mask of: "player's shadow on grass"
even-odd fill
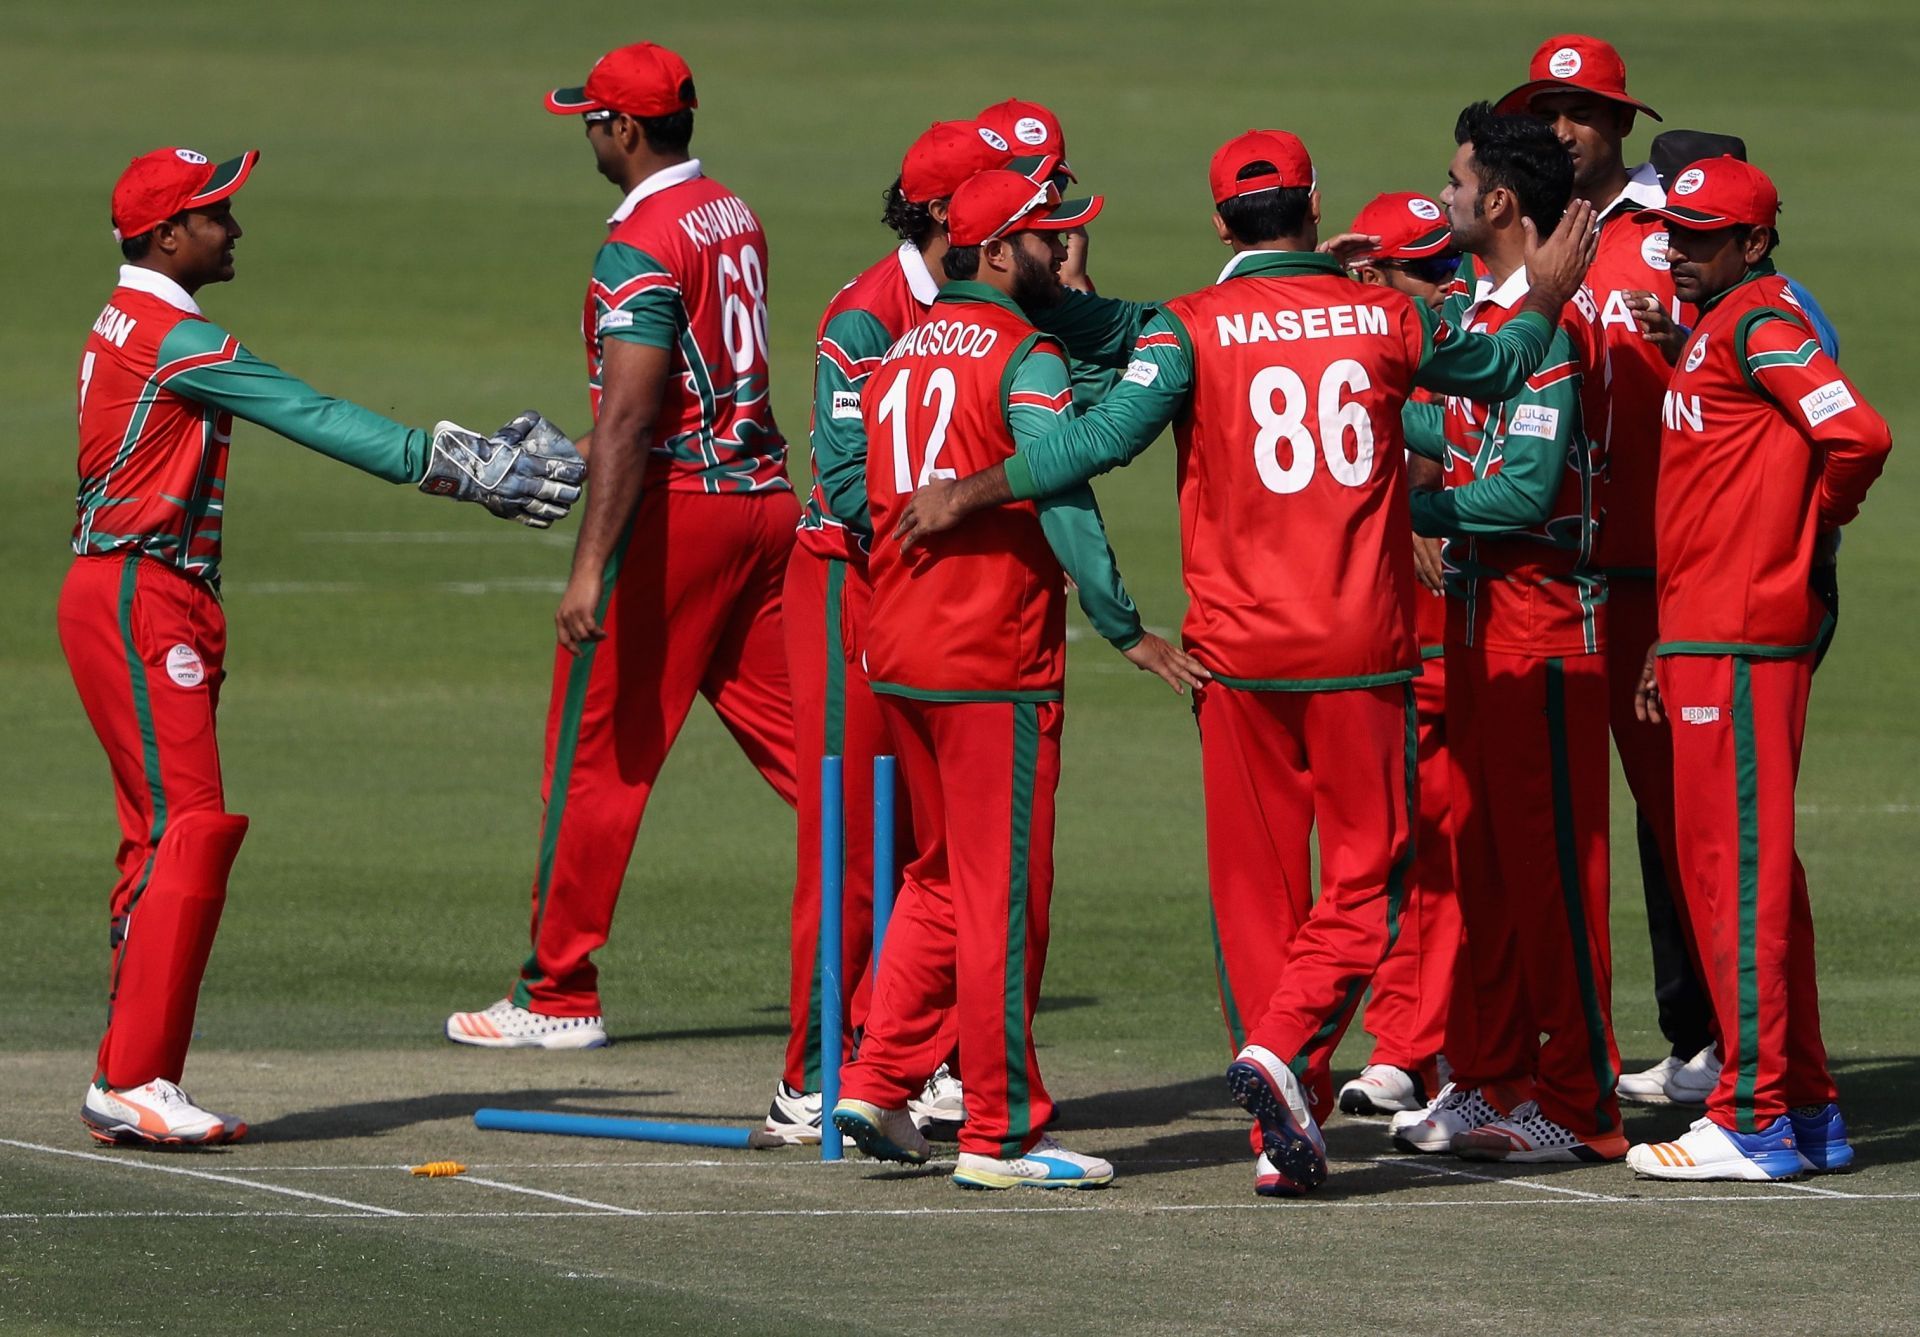
[[[569,1113],[632,1113],[631,1102],[667,1093],[621,1089],[568,1087],[562,1089],[439,1093],[331,1106],[295,1112],[252,1126],[249,1142],[329,1142],[369,1137],[424,1123],[470,1118],[475,1110],[484,1106],[512,1109],[536,1109]],[[615,1111],[603,1105],[583,1107],[578,1102],[616,1098],[630,1107]],[[711,1114],[662,1114],[649,1110],[646,1117],[711,1118]]]
[[[618,1044],[635,1043],[784,1037],[789,1032],[785,1024],[755,1023],[725,1026],[703,1027],[630,1032],[611,1036],[612,1042]]]

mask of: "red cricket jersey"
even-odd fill
[[[1410,678],[1420,659],[1414,633],[1415,587],[1400,411],[1425,352],[1425,330],[1409,298],[1396,291],[1297,266],[1273,275],[1246,271],[1162,307],[1184,333],[1194,362],[1192,396],[1175,424],[1185,580],[1190,600],[1182,635],[1196,656],[1229,686],[1302,690],[1370,685]]]
[[[1446,487],[1462,487],[1500,473],[1506,457],[1498,443],[1533,437],[1564,448],[1564,470],[1547,519],[1537,527],[1449,542],[1448,553],[1469,592],[1466,598],[1449,598],[1449,641],[1510,653],[1552,656],[1596,652],[1602,644],[1603,582],[1592,559],[1603,509],[1598,482],[1604,462],[1604,427],[1589,433],[1587,425],[1607,422],[1605,355],[1593,294],[1582,288],[1564,309],[1552,349],[1517,397],[1492,405],[1450,395],[1445,401]],[[1490,279],[1480,279],[1481,293],[1460,315],[1461,326],[1473,332],[1494,332],[1517,314],[1529,288],[1522,269],[1492,291]]]
[[[144,277],[146,271],[125,271],[147,287],[133,288],[124,277],[95,322],[80,360],[78,387],[79,453],[78,516],[73,535],[74,552],[82,555],[135,548],[190,573],[212,579],[217,572],[232,415],[168,389],[169,383],[194,368],[234,358],[240,347],[229,335],[217,349],[161,363],[160,350],[165,337],[184,321],[205,322],[191,298],[168,279]]]
[[[1605,358],[1604,391],[1606,418],[1589,420],[1588,433],[1602,448],[1605,465],[1602,499],[1606,521],[1599,534],[1596,561],[1601,567],[1650,576],[1654,563],[1654,515],[1660,436],[1660,406],[1671,369],[1659,349],[1642,335],[1626,298],[1628,291],[1651,291],[1678,324],[1690,325],[1696,314],[1676,298],[1667,258],[1667,223],[1657,219],[1638,221],[1638,210],[1666,203],[1656,171],[1643,164],[1601,221],[1598,251],[1585,279],[1596,305]]]
[[[651,450],[647,486],[707,493],[791,489],[785,473],[785,444],[773,417],[768,391],[768,246],[758,218],[732,191],[702,174],[697,160],[658,172],[633,191],[613,218],[609,238],[597,257],[585,301],[583,324],[593,413],[599,414],[604,339],[625,338],[673,350],[672,369]]]
[[[1659,483],[1657,581],[1661,653],[1794,655],[1816,643],[1826,613],[1808,585],[1817,533],[1850,521],[1892,447],[1888,426],[1820,347],[1816,335],[1770,264],[1706,305],[1665,394]]]
[[[797,545],[816,556],[865,564],[866,552],[862,537],[835,519],[820,484],[820,416],[824,410],[831,422],[850,412],[858,418],[860,390],[888,347],[900,336],[930,319],[932,293],[916,293],[900,251],[896,251],[861,273],[837,293],[824,312],[816,332],[817,357],[829,360],[845,387],[827,390],[828,400],[824,405],[816,394],[810,433],[815,441],[814,480],[797,534]],[[859,329],[885,341],[877,348],[843,331],[859,326],[839,319],[852,313],[865,313],[877,323],[877,330]],[[848,348],[841,339],[856,343]]]
[[[951,699],[1053,699],[1061,694],[1065,669],[1065,593],[1061,567],[1043,533],[1034,503],[1022,502],[991,509],[903,554],[891,534],[914,489],[933,479],[970,475],[1006,461],[1017,448],[1008,419],[1008,385],[1020,358],[1065,355],[1008,302],[955,299],[952,289],[936,306],[935,318],[900,337],[868,379],[862,397],[866,433],[868,494],[875,536],[868,567],[873,589],[865,664],[873,691]]]

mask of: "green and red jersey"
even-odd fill
[[[81,556],[135,550],[218,586],[228,449],[235,415],[393,483],[415,483],[425,474],[431,436],[319,391],[250,353],[234,337],[205,318],[191,295],[158,271],[127,265],[85,344],[78,377],[79,482],[72,549]]]
[[[1131,460],[1172,423],[1176,430],[1184,576],[1190,603],[1182,634],[1190,651],[1227,685],[1268,690],[1327,690],[1405,680],[1419,664],[1400,410],[1417,384],[1464,393],[1510,393],[1545,354],[1551,330],[1546,320],[1530,316],[1496,338],[1467,338],[1400,292],[1349,280],[1333,257],[1307,252],[1248,251],[1237,255],[1214,286],[1150,309],[1081,298],[1040,316],[1080,357],[1102,358],[1134,317],[1130,362],[1112,396],[1056,438],[1008,463],[1007,477],[1016,497],[1044,496]]]
[[[1510,654],[1556,656],[1597,652],[1602,647],[1605,582],[1593,558],[1601,516],[1600,487],[1604,438],[1589,437],[1585,422],[1605,422],[1605,358],[1593,296],[1583,289],[1565,308],[1545,359],[1517,391],[1502,398],[1450,393],[1441,419],[1445,489],[1415,494],[1412,509],[1416,532],[1449,538],[1449,641]],[[1514,319],[1529,290],[1524,267],[1499,284],[1483,274],[1474,278],[1470,294],[1458,283],[1442,308],[1442,319],[1472,333],[1494,333]],[[1433,440],[1418,431],[1410,438],[1416,449],[1435,454]]]
[[[903,554],[891,533],[914,490],[930,481],[974,473],[1012,459],[1074,414],[1067,365],[1059,345],[1039,334],[1016,305],[988,285],[960,281],[942,289],[929,320],[902,334],[869,375],[862,396],[867,489],[875,538],[868,564],[873,591],[865,662],[872,691],[933,700],[1051,700],[1062,695],[1066,659],[1064,570],[1079,587],[1080,603],[1097,631],[1120,649],[1131,648],[1143,635],[1137,611],[1121,584],[1093,496],[1083,485],[1040,504],[1024,503],[992,510]]]
[[[1594,302],[1606,360],[1604,387],[1607,412],[1604,420],[1588,420],[1586,431],[1601,444],[1604,472],[1601,493],[1605,522],[1598,536],[1597,563],[1610,574],[1651,576],[1654,563],[1654,506],[1659,463],[1660,404],[1671,369],[1657,345],[1646,339],[1633,317],[1627,294],[1633,290],[1653,293],[1677,325],[1690,325],[1696,314],[1678,301],[1669,270],[1667,224],[1659,219],[1640,220],[1638,211],[1665,205],[1665,193],[1652,166],[1636,167],[1620,195],[1600,212],[1598,250],[1584,280]]]
[[[598,419],[604,340],[616,338],[672,351],[672,372],[655,432],[645,485],[675,491],[710,493],[791,490],[785,471],[786,444],[774,421],[769,394],[768,349],[768,246],[758,218],[734,193],[703,175],[697,159],[656,172],[633,189],[609,220],[610,235],[596,256],[583,312],[591,407]]]
[[[817,556],[865,563],[871,532],[866,486],[867,443],[861,409],[861,390],[874,369],[899,337],[927,320],[940,286],[913,243],[902,243],[897,250],[856,277],[835,295],[823,315],[817,332],[813,411],[810,429],[813,482],[798,530],[798,545]]]
[[[1818,640],[1826,611],[1808,584],[1817,534],[1850,522],[1892,448],[1889,427],[1821,348],[1816,333],[1769,262],[1761,264],[1736,286],[1706,303],[1665,394],[1660,455],[1657,574],[1660,653],[1787,657],[1810,651]]]

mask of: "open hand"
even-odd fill
[[[1382,240],[1380,236],[1360,233],[1342,233],[1322,241],[1316,249],[1319,253],[1331,255],[1343,265],[1348,265],[1377,248]]]
[[[1211,673],[1185,652],[1159,636],[1149,633],[1132,647],[1121,652],[1127,660],[1141,670],[1155,674],[1170,685],[1177,694],[1183,694],[1187,687],[1198,689],[1213,678]]]
[[[1665,721],[1664,708],[1657,681],[1655,648],[1650,646],[1647,653],[1640,679],[1635,690],[1634,702],[1636,716],[1643,722],[1658,724]]]
[[[1422,586],[1435,595],[1445,594],[1444,564],[1442,558],[1443,539],[1435,537],[1425,537],[1415,534],[1413,538],[1413,553],[1416,575]]]
[[[1642,290],[1630,290],[1625,295],[1626,306],[1645,339],[1656,346],[1670,365],[1677,363],[1681,351],[1692,332],[1675,322],[1669,310],[1665,308],[1653,293]]]
[[[894,527],[893,536],[903,551],[909,550],[933,535],[952,529],[964,518],[964,513],[952,504],[958,484],[956,480],[936,479],[923,484],[914,494]]]
[[[1541,241],[1531,218],[1522,220],[1526,240],[1524,261],[1531,290],[1557,311],[1578,290],[1597,251],[1598,234],[1595,228],[1595,211],[1588,201],[1576,199],[1570,203],[1558,225],[1547,239]]]

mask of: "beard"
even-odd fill
[[[1045,308],[1059,303],[1061,287],[1050,263],[1036,258],[1023,249],[1016,249],[1014,277],[1012,296],[1018,305],[1029,308]]]

